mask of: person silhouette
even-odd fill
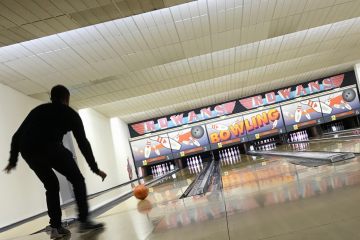
[[[12,137],[9,162],[4,171],[9,174],[16,167],[19,153],[44,185],[46,192],[46,199],[51,230],[51,238],[57,238],[72,234],[69,230],[64,228],[61,223],[62,214],[61,210],[59,194],[59,182],[53,170],[54,169],[66,177],[73,186],[75,198],[77,205],[80,224],[79,231],[83,232],[94,229],[103,228],[104,224],[92,222],[89,218],[89,214],[85,181],[75,161],[72,153],[62,143],[63,137],[67,132],[72,131],[80,149],[92,171],[101,177],[103,182],[108,175],[99,169],[94,157],[90,143],[87,139],[82,121],[78,113],[69,106],[70,94],[69,90],[60,84],[52,88],[51,93],[51,103],[42,104],[32,110]]]

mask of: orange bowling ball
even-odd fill
[[[141,184],[137,186],[136,186],[133,191],[133,195],[138,199],[143,200],[148,196],[149,190],[145,185]]]

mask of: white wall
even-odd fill
[[[111,125],[113,141],[115,152],[115,157],[118,164],[118,168],[119,178],[120,182],[126,182],[130,180],[129,175],[127,169],[127,158],[129,158],[130,165],[132,169],[133,179],[137,178],[133,162],[133,158],[128,140],[130,137],[128,126],[125,122],[118,118],[113,118],[109,121],[111,121]]]
[[[45,192],[42,183],[38,180],[36,176],[20,156],[16,170],[8,175],[1,171],[0,174],[0,189],[1,193],[0,202],[0,228],[23,219],[37,214],[46,211]],[[26,96],[6,86],[0,84],[0,160],[0,166],[1,170],[5,168],[9,155],[10,145],[12,136],[31,109],[40,104],[41,102]]]
[[[357,84],[360,88],[360,63],[359,63],[355,65],[354,64],[354,69],[356,77],[357,83]]]
[[[78,148],[77,148],[76,152],[78,164],[85,178],[87,186],[88,194],[92,194],[115,186],[121,183],[119,179],[120,174],[118,173],[117,162],[115,156],[112,138],[112,134],[110,124],[110,119],[92,109],[89,108],[80,110],[79,113],[83,121],[87,137],[92,147],[95,158],[98,164],[99,169],[105,171],[108,175],[107,179],[103,182],[102,182],[100,177],[96,175],[92,172]]]

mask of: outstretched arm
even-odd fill
[[[100,170],[99,169],[94,157],[91,146],[86,136],[83,124],[81,119],[79,115],[77,114],[76,113],[72,130],[81,152],[85,158],[90,168],[95,174],[99,175],[102,179],[103,181],[106,177],[106,173]]]
[[[29,119],[31,118],[32,112],[30,112],[18,129],[15,133],[12,138],[11,145],[9,162],[7,166],[4,170],[6,173],[10,173],[10,171],[16,167],[20,150],[20,139],[24,131],[25,127],[28,123],[30,121]]]

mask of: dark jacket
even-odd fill
[[[19,152],[28,151],[32,151],[38,153],[38,154],[54,147],[63,147],[63,142],[62,144],[63,137],[67,132],[72,131],[75,138],[81,151],[90,167],[93,172],[97,173],[99,170],[96,162],[89,142],[86,137],[84,127],[81,119],[78,113],[70,107],[66,105],[58,103],[46,103],[48,104],[43,104],[33,109],[28,115],[14,135],[12,139],[10,155],[10,162],[12,165],[16,165]]]

